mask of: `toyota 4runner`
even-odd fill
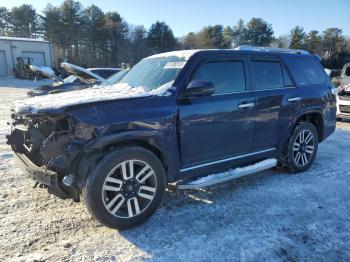
[[[169,52],[145,58],[133,67],[118,84],[26,99],[18,102],[12,116],[12,132],[8,137],[8,141],[23,172],[57,196],[78,200],[82,195],[89,210],[95,218],[106,226],[123,229],[138,225],[151,216],[160,204],[167,183],[176,182],[179,189],[188,189],[207,186],[279,165],[287,168],[292,172],[301,172],[307,170],[315,159],[319,143],[323,141],[335,130],[336,118],[336,101],[332,91],[332,85],[317,57],[301,50],[259,48],[246,46],[231,50],[196,50]],[[219,173],[231,168],[231,172]]]

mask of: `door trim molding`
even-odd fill
[[[246,157],[263,153],[269,152],[274,150],[277,148],[271,148],[263,150],[262,150],[250,153],[237,156],[223,159],[202,164],[191,166],[186,168],[180,169],[180,172],[184,172],[204,167],[221,163]]]

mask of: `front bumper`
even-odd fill
[[[51,187],[57,186],[58,184],[58,180],[57,173],[53,171],[45,169],[44,167],[40,167],[34,164],[28,157],[23,154],[18,153],[14,153],[14,158],[16,162],[19,166],[23,173],[30,178],[39,183]]]
[[[43,185],[47,186],[49,192],[63,199],[73,197],[70,193],[62,189],[63,184],[59,182],[59,176],[56,172],[49,170],[44,167],[40,167],[34,164],[28,157],[23,154],[18,153],[14,153],[14,158],[16,162],[24,174],[28,177],[32,179],[36,182]]]

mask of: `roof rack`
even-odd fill
[[[299,49],[278,48],[266,47],[260,47],[248,45],[243,45],[235,48],[234,50],[245,50],[249,51],[268,52],[276,52],[291,53],[306,54],[310,54],[308,51]]]

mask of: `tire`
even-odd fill
[[[300,122],[294,129],[292,134],[285,148],[283,159],[284,158],[286,162],[285,164],[291,172],[296,173],[306,171],[312,165],[317,154],[318,146],[318,135],[317,131],[315,127],[312,123],[308,122]]]
[[[145,148],[134,146],[128,147],[121,147],[109,153],[99,161],[94,170],[90,173],[83,191],[83,197],[87,207],[93,217],[103,224],[108,227],[122,230],[134,227],[146,221],[156,210],[160,204],[166,187],[166,174],[162,163],[155,154]]]

